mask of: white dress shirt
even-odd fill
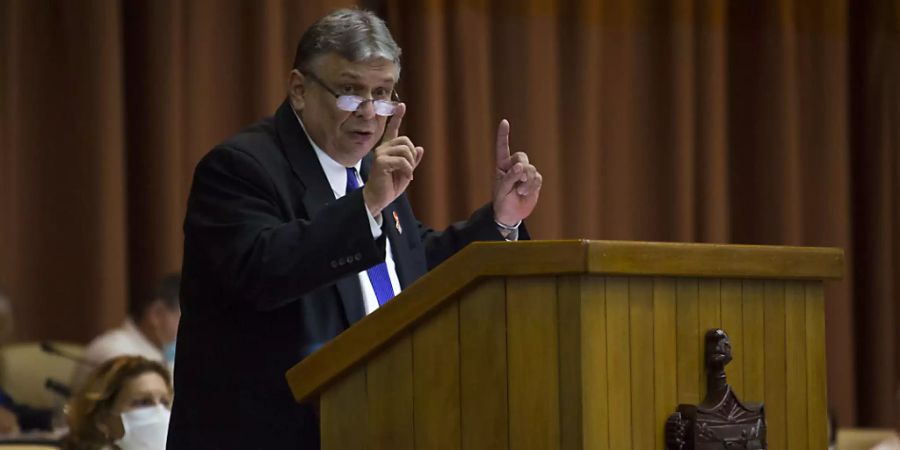
[[[347,179],[347,168],[334,160],[317,145],[309,136],[298,115],[298,120],[314,150],[321,166],[324,171],[334,195],[338,199],[346,195]],[[368,315],[379,307],[378,301],[373,287],[366,271],[358,272],[366,314]],[[399,294],[401,290],[390,243],[387,237],[385,238],[386,252],[385,262],[392,287],[395,295]],[[381,225],[383,220],[381,216],[376,220],[366,207],[366,213],[369,220],[373,238],[377,239],[382,235]],[[359,174],[361,162],[357,162],[355,166],[357,177],[357,183],[361,189],[364,184]]]

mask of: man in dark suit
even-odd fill
[[[400,51],[382,20],[366,11],[341,9],[319,20],[302,36],[290,77],[288,98],[270,119],[257,123],[214,148],[196,167],[186,218],[181,318],[175,368],[175,399],[168,441],[168,449],[283,449],[318,448],[318,431],[314,411],[293,401],[284,377],[285,371],[464,246],[473,241],[528,238],[521,221],[531,213],[538,198],[542,178],[523,152],[510,154],[508,143],[509,124],[503,120],[498,128],[496,177],[492,202],[479,209],[467,220],[438,233],[419,225],[404,193],[425,150],[398,132],[407,105],[397,102],[394,87],[400,72]]]

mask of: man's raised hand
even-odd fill
[[[528,156],[523,152],[511,153],[509,143],[510,126],[508,120],[502,119],[498,127],[496,142],[496,163],[493,193],[493,207],[496,221],[512,227],[530,215],[537,203],[542,182],[542,176],[533,165],[529,163]]]
[[[387,125],[382,142],[374,151],[375,155],[368,179],[363,189],[363,195],[365,203],[373,217],[377,217],[384,208],[403,193],[413,178],[413,174],[424,153],[424,149],[419,146],[415,146],[407,136],[399,136],[399,129],[406,110],[406,105],[401,103]]]

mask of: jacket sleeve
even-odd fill
[[[436,231],[419,224],[420,235],[425,245],[428,268],[430,270],[469,244],[476,241],[500,241],[504,240],[494,220],[494,214],[492,204],[488,203],[475,211],[468,220],[454,223],[442,231]],[[526,240],[530,239],[528,232],[523,222],[520,226],[519,233],[519,240]]]
[[[373,239],[360,190],[328,203],[314,217],[291,219],[283,199],[279,199],[274,182],[263,166],[250,155],[238,149],[219,146],[208,154],[196,167],[185,222],[185,273],[205,281],[194,288],[223,287],[217,301],[245,306],[248,302],[258,310],[269,310],[296,300],[305,294],[334,283],[342,277],[356,273],[384,259],[385,247],[384,237]]]

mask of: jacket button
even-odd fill
[[[330,262],[332,268],[337,268],[338,266],[338,265],[337,261],[333,260],[332,259],[331,264]]]
[[[354,255],[355,262],[356,261],[361,261],[362,257],[361,253],[358,253]]]

